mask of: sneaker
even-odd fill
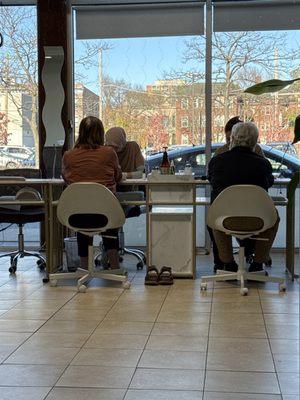
[[[214,273],[218,272],[216,271],[219,270],[223,270],[224,269],[224,265],[222,264],[214,264]]]
[[[234,261],[233,261],[229,263],[224,263],[224,270],[230,272],[234,272],[234,273],[238,271],[238,266],[236,262]]]
[[[263,267],[263,263],[253,262],[252,262],[249,267],[248,271],[249,273],[254,272],[262,272],[264,271]]]

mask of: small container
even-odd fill
[[[69,237],[64,239],[64,241],[66,256],[67,268],[69,272],[75,272],[80,266],[80,258],[78,255],[77,237]]]

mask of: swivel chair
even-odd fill
[[[44,207],[27,205],[25,206],[17,207],[14,209],[7,206],[2,208],[0,204],[0,223],[14,224],[18,224],[18,250],[0,255],[0,258],[6,257],[10,257],[10,262],[9,273],[14,274],[17,269],[18,260],[28,256],[37,258],[37,265],[42,272],[46,266],[46,261],[39,253],[26,251],[24,247],[24,239],[23,228],[25,224],[30,223],[43,222],[45,219],[45,214]],[[40,178],[40,171],[35,169],[10,169],[1,171],[1,179],[7,180],[12,179],[21,181],[25,181],[25,178]],[[38,200],[41,198],[39,192],[34,188],[29,188],[22,186],[0,186],[0,196],[14,196],[18,193],[22,192],[22,195],[26,197],[27,192],[31,198]]]
[[[270,276],[266,273],[262,275],[258,273],[247,272],[245,268],[245,254],[244,250],[243,239],[250,238],[256,240],[268,240],[254,237],[274,226],[278,217],[276,209],[272,200],[264,189],[260,187],[252,185],[235,185],[227,188],[219,194],[210,207],[208,211],[208,219],[207,223],[213,230],[218,230],[241,240],[239,248],[239,267],[236,273],[217,270],[217,274],[213,276],[203,276],[201,279],[201,290],[207,290],[207,282],[211,281],[214,282],[219,281],[238,280],[240,283],[240,291],[242,295],[248,294],[248,289],[245,285],[245,280],[251,280],[265,282],[272,282],[279,283],[279,290],[283,292],[286,288],[283,278],[274,277]]]
[[[101,184],[93,183],[75,183],[68,186],[64,191],[60,197],[57,208],[57,216],[61,224],[74,231],[92,237],[104,233],[104,237],[106,230],[111,229],[118,228],[125,223],[125,216],[119,202],[111,191]],[[79,292],[86,292],[86,287],[84,284],[94,278],[100,278],[122,282],[124,288],[130,288],[130,283],[127,279],[127,271],[121,269],[106,271],[96,271],[94,265],[94,261],[93,244],[88,249],[88,270],[78,268],[76,272],[51,273],[49,276],[51,286],[56,286],[58,280],[71,279],[77,279],[77,287]]]

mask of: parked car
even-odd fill
[[[205,156],[205,145],[200,145],[198,146],[192,146],[168,151],[170,161],[173,160],[176,173],[184,169],[187,164],[190,164],[195,175],[198,178],[206,175]],[[271,163],[273,168],[273,172],[279,174],[283,177],[291,177],[296,170],[300,170],[300,158],[276,149],[274,147],[266,145],[261,145],[265,155]],[[148,156],[147,161],[149,173],[153,168],[154,169],[160,166],[162,159],[162,153]],[[216,150],[217,148],[221,147],[224,143],[218,143],[216,144],[212,144],[212,155]]]
[[[22,167],[27,168],[34,168],[36,165],[36,158],[34,153],[33,153],[26,159],[22,160]]]
[[[23,146],[15,146],[7,145],[5,146],[0,146],[0,151],[3,153],[9,155],[7,156],[16,157],[22,159],[26,159],[31,155],[33,154],[34,150],[31,148]]]
[[[266,146],[272,147],[272,148],[283,151],[285,153],[286,153],[299,157],[296,147],[291,143],[289,142],[270,142],[272,143],[267,143]]]
[[[14,156],[10,156],[8,153],[4,152],[0,149],[0,167],[1,169],[5,169],[12,168],[10,169],[22,167],[21,166],[24,159],[22,158]]]

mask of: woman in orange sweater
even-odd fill
[[[77,140],[73,149],[65,152],[62,161],[62,174],[63,178],[67,184],[78,182],[94,182],[102,184],[115,193],[116,189],[116,184],[121,181],[122,175],[117,156],[113,148],[104,145],[104,128],[102,123],[97,117],[88,116],[81,121],[79,128],[79,135]],[[103,243],[108,255],[110,265],[112,269],[119,268],[119,262],[118,251],[119,245],[117,237],[118,233],[118,229],[113,229],[106,232],[108,235],[116,237],[116,239],[108,238],[103,238]],[[81,258],[81,264],[83,268],[87,268],[88,250],[88,245],[92,243],[92,238],[82,234],[77,233],[78,253]]]

